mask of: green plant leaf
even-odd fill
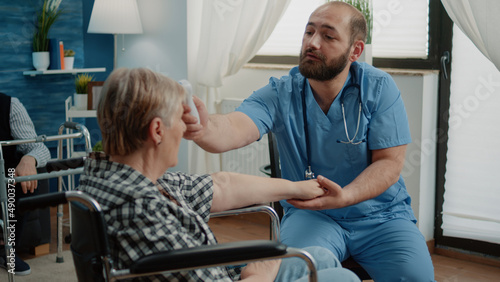
[[[58,7],[61,0],[44,0],[42,8],[37,14],[35,25],[35,30],[33,36],[33,43],[32,47],[34,52],[49,51],[49,43],[48,34],[50,29],[54,22],[58,19],[62,12]]]
[[[76,76],[75,81],[75,90],[77,94],[88,94],[88,82],[93,81],[94,77],[93,75],[89,75],[88,73],[83,73],[85,74],[80,74]]]

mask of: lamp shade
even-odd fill
[[[95,0],[88,28],[88,33],[126,34],[135,34],[144,32],[143,31],[136,0]]]

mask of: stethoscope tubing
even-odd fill
[[[361,94],[361,88],[359,84],[355,83],[351,83],[345,87],[340,94],[340,100],[342,112],[344,127],[347,141],[337,140],[338,143],[347,144],[358,145],[366,141],[364,139],[357,142],[353,142],[358,134],[359,130],[362,109]],[[347,125],[345,113],[344,102],[344,94],[350,87],[354,87],[358,89],[359,101],[359,108],[358,113],[356,130],[354,135],[352,139],[350,137],[347,129]],[[305,171],[305,179],[311,179],[315,178],[314,172],[312,171],[311,162],[311,153],[309,136],[307,119],[306,94],[306,86],[307,82],[305,77],[304,80],[302,95],[302,101],[304,129],[306,146],[307,157],[307,167]],[[351,71],[351,80],[356,82],[355,75],[353,71]]]

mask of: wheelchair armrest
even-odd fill
[[[160,272],[173,270],[178,271],[184,269],[200,268],[228,264],[239,264],[253,260],[271,258],[285,255],[287,252],[287,246],[275,241],[263,240],[256,240],[252,241],[244,241],[213,245],[206,245],[198,247],[167,251],[153,254],[143,257],[130,266],[130,274],[140,274],[154,272]]]
[[[254,205],[246,207],[235,209],[224,211],[211,213],[209,217],[218,217],[236,215],[251,213],[263,212],[268,213],[271,217],[274,216],[275,212],[273,208],[267,205],[263,204],[258,204],[260,205]]]

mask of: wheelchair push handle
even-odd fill
[[[68,202],[67,201],[66,195],[63,191],[59,193],[52,193],[41,195],[34,196],[20,199],[16,208],[21,212],[43,208],[50,206],[56,206],[60,204],[64,204]]]
[[[76,157],[78,158],[73,158],[61,160],[56,160],[47,162],[46,167],[47,172],[50,172],[64,170],[72,169],[76,168],[81,167],[84,165],[85,157]]]

